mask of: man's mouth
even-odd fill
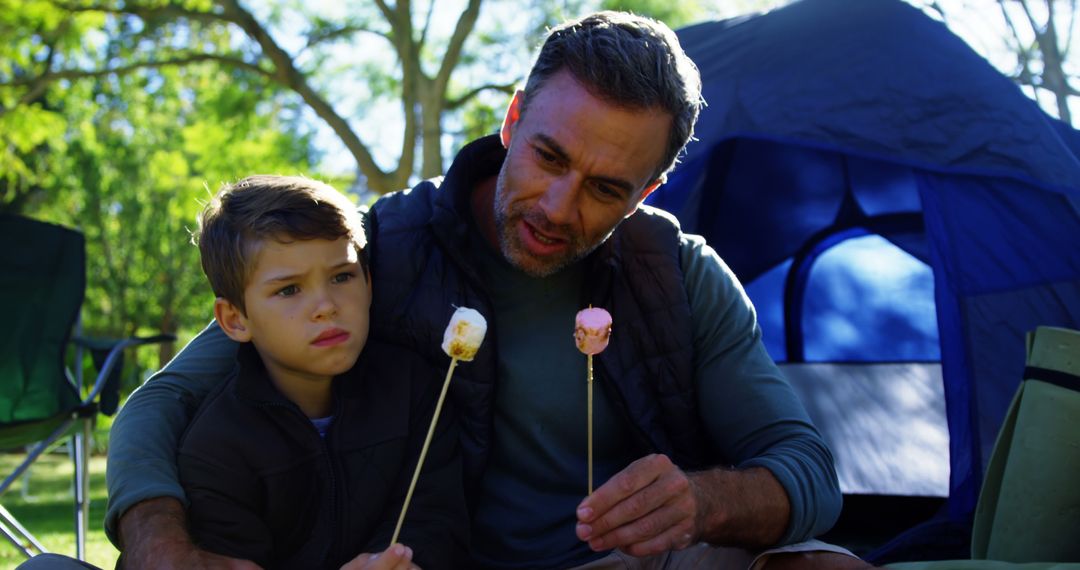
[[[526,220],[522,220],[520,231],[522,241],[526,249],[532,254],[542,256],[560,253],[567,247],[569,240],[558,235],[542,231],[535,225]]]
[[[557,243],[560,240],[553,239],[546,236],[534,228],[531,228],[533,234],[536,239],[542,243],[549,245]]]

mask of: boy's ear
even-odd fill
[[[249,329],[247,320],[243,313],[233,303],[223,298],[219,297],[215,300],[214,307],[214,317],[225,334],[233,340],[241,343],[251,341],[251,333]]]

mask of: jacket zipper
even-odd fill
[[[339,536],[344,532],[339,529],[342,525],[338,518],[336,481],[333,462],[330,455],[329,447],[323,437],[319,435],[318,430],[308,417],[292,402],[287,403],[270,401],[264,401],[256,404],[265,407],[273,407],[285,409],[289,413],[300,417],[307,426],[310,434],[318,441],[318,445],[327,468],[327,473],[329,494],[330,522],[335,536]],[[335,539],[323,547],[318,557],[323,563],[333,560],[329,555],[336,554],[341,548],[339,539]],[[335,397],[335,420],[331,425],[331,429],[327,433],[328,438],[335,429],[340,412]]]

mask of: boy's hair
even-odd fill
[[[202,267],[216,295],[230,302],[246,314],[244,291],[254,269],[259,244],[270,239],[282,242],[317,239],[336,240],[347,236],[359,253],[360,263],[366,275],[367,269],[364,250],[366,241],[362,219],[355,205],[345,196],[325,183],[299,176],[254,175],[232,184],[225,184],[199,215],[199,230],[195,238],[200,251]]]
[[[526,82],[522,112],[526,112],[530,100],[549,78],[565,69],[592,94],[611,103],[634,109],[661,108],[673,117],[666,153],[654,173],[653,180],[659,179],[674,167],[681,151],[693,136],[693,128],[704,102],[701,96],[701,83],[699,71],[682,49],[674,32],[664,24],[652,19],[623,12],[603,11],[552,28],[543,44]]]

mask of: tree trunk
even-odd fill
[[[158,364],[157,369],[161,370],[176,354],[175,341],[168,341],[158,345]],[[166,307],[159,324],[159,329],[162,333],[175,334],[178,327],[174,313],[171,307]]]
[[[443,167],[441,141],[442,134],[441,119],[443,111],[444,97],[442,93],[435,92],[431,81],[424,81],[420,94],[422,137],[422,154],[421,177],[425,179],[439,176],[443,174]]]

